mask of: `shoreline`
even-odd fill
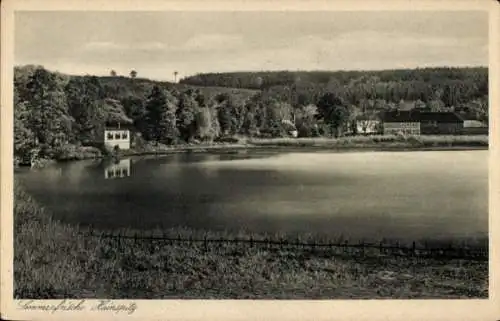
[[[58,159],[38,159],[35,166],[39,168],[44,167],[47,163],[60,162],[69,162],[81,160],[122,158],[133,156],[166,155],[184,153],[228,153],[246,151],[279,151],[294,150],[326,152],[385,151],[452,151],[489,150],[488,135],[468,136],[396,136],[381,135],[377,136],[356,136],[337,138],[272,138],[268,139],[260,138],[248,138],[234,139],[238,141],[224,143],[220,142],[174,145],[153,145],[149,144],[144,147],[120,151],[114,155],[105,155],[101,151],[100,155],[86,156],[89,154],[75,152],[74,157]],[[28,164],[15,164],[15,166],[31,166]]]
[[[183,153],[208,153],[212,152],[223,153],[227,153],[251,150],[274,150],[278,151],[283,150],[300,150],[307,151],[334,152],[351,152],[364,151],[368,152],[387,151],[458,151],[481,150],[488,150],[488,147],[478,146],[454,146],[450,147],[446,146],[426,147],[413,146],[409,145],[405,146],[374,146],[376,145],[366,146],[329,147],[321,146],[294,146],[272,145],[234,145],[226,146],[209,145],[205,146],[183,147],[175,147],[168,150],[148,151],[135,151],[123,153],[123,156],[135,156],[158,155],[165,155]]]
[[[226,146],[209,145],[205,146],[181,147],[175,147],[167,150],[147,151],[131,151],[123,152],[116,156],[83,157],[76,159],[40,159],[37,164],[31,167],[40,169],[52,164],[94,160],[102,160],[123,159],[131,157],[151,156],[157,157],[180,154],[238,154],[242,152],[273,152],[316,152],[320,153],[327,152],[335,153],[364,152],[428,152],[467,151],[486,151],[490,148],[481,146],[454,146],[450,147],[446,146],[427,147],[405,146],[359,146],[341,147],[307,146],[303,147],[295,146],[265,145],[234,145]],[[30,167],[30,164],[18,164],[13,167]]]
[[[267,150],[276,150],[290,148],[308,150],[336,151],[365,150],[375,151],[410,150],[487,150],[489,146],[487,135],[471,136],[396,136],[380,135],[378,136],[357,136],[337,138],[281,138],[259,139],[245,138],[236,143],[212,143],[208,144],[168,146],[162,145],[153,150],[145,151],[136,151],[124,152],[124,154],[131,155],[157,154],[168,153],[191,152],[200,152],[215,151],[222,152],[244,150],[256,150],[260,149]]]

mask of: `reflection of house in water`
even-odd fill
[[[106,179],[121,178],[130,176],[130,165],[131,167],[130,159],[123,159],[116,163],[111,164],[105,167],[104,174]]]

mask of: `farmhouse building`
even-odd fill
[[[388,135],[400,133],[413,135],[428,134],[434,135],[445,134],[460,134],[463,132],[464,122],[462,118],[457,114],[453,112],[434,112],[406,111],[397,110],[384,113],[383,120],[383,132]]]
[[[378,116],[373,116],[361,115],[357,117],[356,118],[356,131],[354,131],[358,134],[375,134],[380,132],[381,121],[380,120]]]
[[[104,143],[106,147],[114,149],[117,145],[119,149],[126,150],[130,149],[130,130],[126,127],[120,125],[122,124],[119,123],[106,126],[104,133]]]
[[[397,110],[395,111],[391,111],[383,113],[383,133],[388,135],[392,135],[400,133],[407,134],[416,135],[420,135],[420,120],[418,111]]]
[[[420,112],[420,126],[421,134],[447,134],[451,135],[456,134],[460,134],[462,131],[464,126],[464,122],[462,118],[457,114],[453,112]]]
[[[488,123],[484,121],[482,121],[475,119],[469,118],[471,119],[464,119],[464,121],[463,130],[464,134],[475,135],[488,135],[489,131]]]

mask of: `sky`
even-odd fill
[[[488,66],[488,16],[486,12],[474,11],[421,11],[285,12],[217,12],[167,11],[163,12],[21,11],[15,14],[14,60],[16,65],[37,64],[52,70],[72,74],[109,75],[111,69],[124,76],[134,69],[140,77],[171,81],[176,70],[181,77],[207,72],[254,71],[267,70],[372,70],[442,66]]]

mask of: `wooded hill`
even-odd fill
[[[292,99],[301,104],[314,103],[320,95],[328,91],[334,91],[350,104],[358,105],[364,100],[378,100],[396,104],[402,100],[407,101],[415,101],[419,100],[426,103],[439,99],[445,107],[453,106],[457,107],[475,99],[481,99],[488,94],[488,70],[484,67],[475,67],[473,68],[433,68],[369,71],[280,71],[258,72],[210,73],[199,74],[181,79],[179,83],[200,86],[217,86],[237,88],[259,89],[283,95],[293,95]]]
[[[216,140],[235,135],[263,137],[283,137],[296,129],[301,137],[340,135],[360,115],[372,117],[379,111],[410,107],[422,110],[452,110],[483,121],[488,119],[488,76],[486,68],[443,68],[370,72],[284,72],[203,74],[183,79],[180,84],[119,76],[71,76],[49,71],[40,66],[15,67],[14,80],[14,149],[16,157],[24,157],[36,150],[42,157],[59,158],[69,146],[83,146],[102,142],[103,129],[108,122],[128,123],[147,141],[169,144]]]

